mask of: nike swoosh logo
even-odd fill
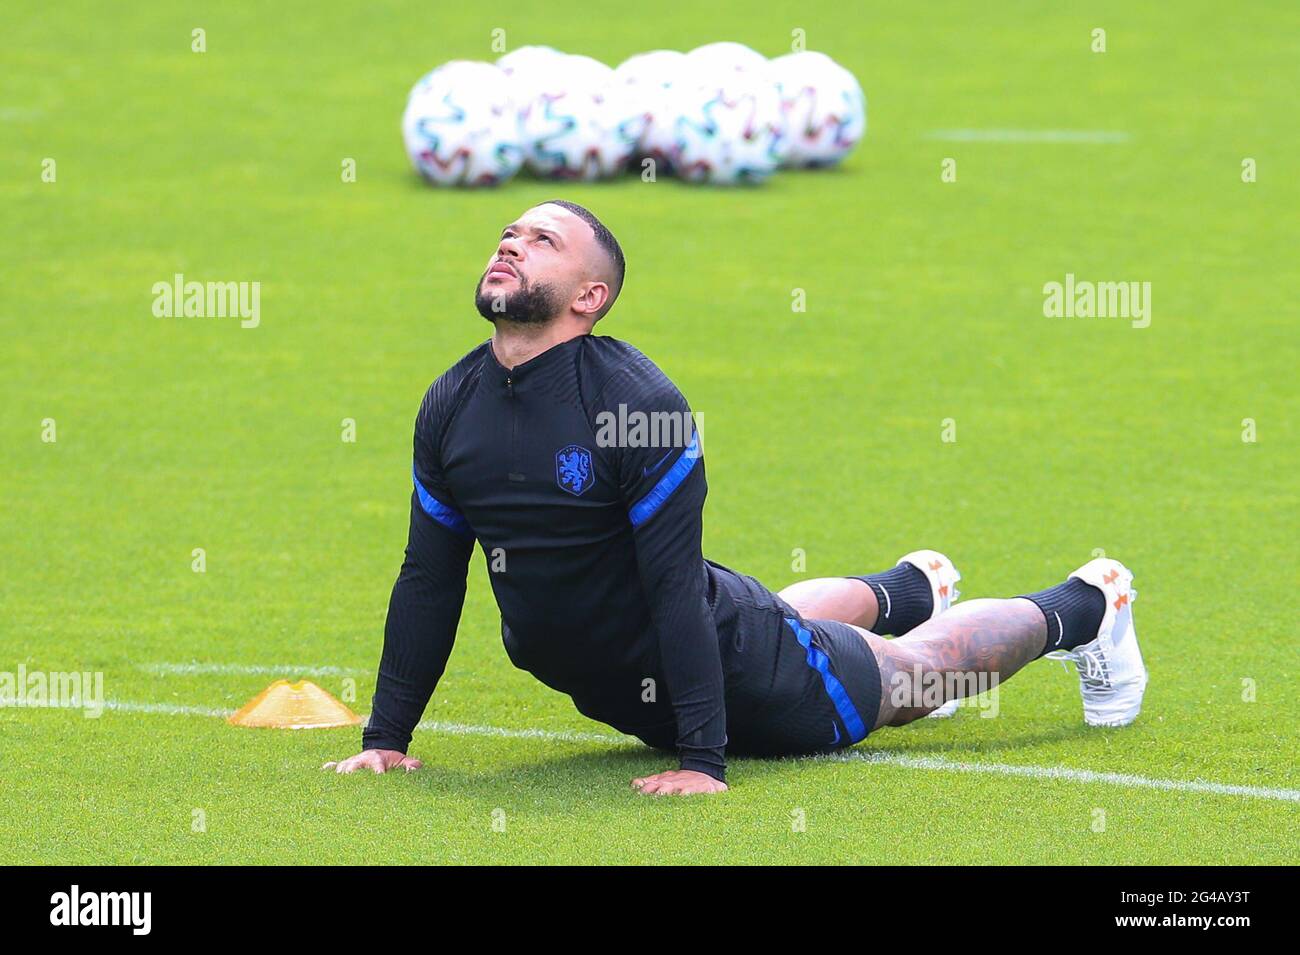
[[[672,453],[671,448],[661,459],[653,465],[643,469],[643,476],[648,476],[662,465]]]
[[[841,738],[841,735],[837,723],[836,725],[833,720],[832,722],[834,733],[834,738],[832,741],[832,745],[838,744]]]

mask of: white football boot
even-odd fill
[[[901,557],[897,564],[909,563],[921,570],[930,582],[932,597],[932,619],[948,609],[961,596],[955,585],[961,579],[961,575],[948,557],[934,550],[918,550]],[[947,718],[954,715],[961,701],[954,698],[927,715],[928,718]]]
[[[1101,590],[1106,600],[1106,609],[1095,640],[1071,650],[1047,653],[1048,658],[1072,660],[1078,670],[1086,724],[1094,726],[1118,727],[1132,723],[1139,714],[1148,678],[1134,628],[1132,606],[1137,595],[1132,586],[1133,575],[1121,562],[1108,558],[1096,558],[1069,575]]]

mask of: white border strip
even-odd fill
[[[1013,129],[943,129],[930,132],[926,139],[959,142],[1040,143],[1127,143],[1132,138],[1127,132],[1108,130],[1049,130]]]
[[[1209,782],[1161,779],[1129,774],[1060,767],[957,761],[934,757],[921,757],[878,751],[855,751],[813,757],[809,759],[846,762],[855,761],[910,769],[999,775],[1089,784],[1103,784],[1131,788],[1145,788],[1168,791],[1233,796],[1300,803],[1300,790]],[[419,723],[415,729],[442,734],[584,743],[591,742],[613,745],[641,744],[631,737],[606,733],[509,728],[426,720]],[[112,711],[169,715],[229,716],[234,710],[208,707],[122,701],[105,701],[104,708]]]

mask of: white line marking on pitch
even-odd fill
[[[149,663],[136,665],[140,669],[151,673],[188,675],[199,674],[234,674],[310,676],[340,676],[359,675],[370,672],[361,669],[330,666],[270,665],[253,665],[191,662],[193,663]]]
[[[1172,791],[1206,793],[1220,795],[1235,795],[1284,801],[1300,802],[1300,790],[1228,784],[1200,781],[1167,780],[1122,773],[1106,772],[1060,767],[954,761],[932,757],[919,757],[874,751],[830,754],[819,758],[840,761],[863,761],[907,768],[1016,776],[1084,783],[1099,783],[1134,788],[1148,788]]]
[[[640,741],[630,737],[601,733],[573,731],[558,731],[539,729],[516,729],[428,720],[424,720],[415,726],[417,730],[454,735],[473,735],[505,738],[538,739],[567,742],[597,742],[609,744],[632,744],[641,745]],[[168,715],[190,715],[216,717],[226,717],[234,713],[233,709],[161,703],[146,703],[126,701],[105,701],[104,708],[112,711]]]
[[[1148,788],[1168,791],[1239,796],[1279,801],[1300,802],[1300,790],[1209,782],[1160,779],[1128,774],[1061,767],[956,761],[934,757],[921,757],[878,751],[850,751],[808,758],[817,761],[855,761],[913,769],[1012,776],[1090,784],[1104,784],[1132,788]],[[426,720],[417,725],[416,729],[442,734],[549,740],[563,742],[591,742],[616,745],[641,744],[632,737],[605,733],[507,728]],[[229,716],[232,710],[208,707],[106,700],[104,708],[115,711],[172,715]]]
[[[418,723],[416,729],[455,735],[475,735],[508,738],[530,738],[569,742],[597,742],[609,744],[630,744],[643,745],[640,740],[626,736],[592,732],[568,731],[555,731],[539,729],[513,729],[497,727],[443,722],[426,720]]]
[[[217,716],[223,717],[231,715],[235,710],[197,706],[157,703],[145,703],[109,700],[104,703],[104,709],[122,712],[130,712],[169,715],[180,715]]]
[[[927,139],[957,142],[1051,143],[1122,143],[1130,141],[1130,135],[1122,131],[1100,130],[1049,130],[1011,129],[948,129],[933,131],[927,135]]]

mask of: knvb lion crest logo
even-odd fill
[[[580,446],[570,444],[556,453],[556,480],[560,488],[576,496],[580,496],[594,484],[591,452]]]

